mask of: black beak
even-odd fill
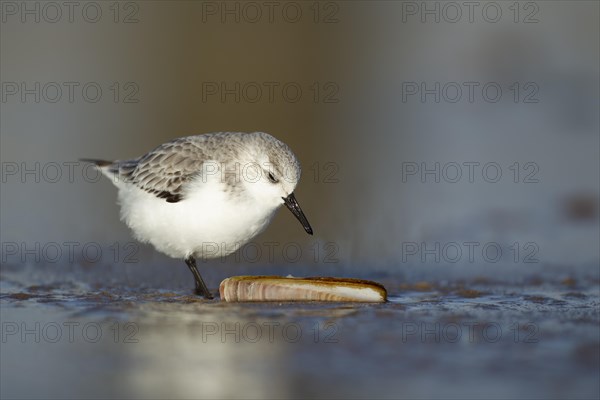
[[[300,222],[303,226],[306,232],[311,235],[314,233],[306,217],[300,207],[293,193],[288,196],[283,198],[284,202],[287,207],[294,215]]]

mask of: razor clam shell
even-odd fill
[[[219,289],[221,299],[228,302],[234,302],[305,301],[338,302],[387,302],[387,291],[381,284],[371,281],[347,278],[315,277],[302,278],[275,276],[235,276],[226,279],[221,282]]]

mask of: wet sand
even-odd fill
[[[112,266],[2,265],[1,321],[2,325],[1,398],[285,398],[316,397],[373,398],[595,398],[599,397],[600,321],[600,282],[597,269],[538,266],[516,275],[506,273],[491,277],[466,271],[462,273],[438,267],[404,270],[400,275],[383,272],[358,275],[356,271],[330,270],[327,274],[373,279],[387,286],[390,302],[383,304],[319,303],[229,303],[203,300],[192,294],[192,281],[183,266]],[[213,292],[221,279],[228,275],[249,273],[248,269],[236,266],[206,273]],[[282,273],[280,268],[255,268],[251,273]],[[296,265],[296,275],[314,275],[312,268],[300,274]]]

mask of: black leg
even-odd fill
[[[191,271],[194,277],[195,281],[195,293],[204,297],[207,299],[213,299],[212,295],[208,289],[199,272],[196,265],[196,262],[193,256],[190,256],[184,260]]]

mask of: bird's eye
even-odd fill
[[[272,172],[269,172],[268,174],[268,178],[271,183],[277,183],[278,181],[275,177]]]

